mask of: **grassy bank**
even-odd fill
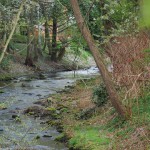
[[[69,91],[54,95],[50,99],[52,105],[61,112],[61,116],[59,122],[63,128],[63,132],[62,136],[66,136],[69,139],[68,142],[70,149],[95,150],[121,150],[125,149],[130,150],[130,149],[135,150],[146,150],[150,149],[149,141],[150,139],[150,95],[148,94],[144,95],[142,99],[141,97],[137,107],[137,100],[134,101],[132,112],[132,118],[126,121],[121,119],[117,114],[109,102],[103,106],[94,109],[94,105],[91,101],[93,88],[94,86],[99,85],[100,79],[93,79],[81,81],[76,84],[75,88],[69,90]],[[61,141],[64,138],[60,137]],[[58,119],[57,122],[58,125]]]

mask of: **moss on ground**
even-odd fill
[[[8,81],[13,79],[16,75],[8,73],[3,73],[5,74],[0,74],[0,81]]]
[[[0,110],[3,110],[7,108],[6,104],[2,103],[0,103]]]

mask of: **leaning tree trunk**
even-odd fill
[[[105,67],[103,58],[100,53],[97,47],[88,27],[87,27],[85,22],[83,18],[79,7],[78,0],[70,0],[74,14],[75,17],[79,28],[89,47],[91,51],[97,65],[100,71],[107,90],[112,104],[117,111],[122,117],[126,118],[126,113],[125,109],[122,105],[121,103],[118,95],[113,82],[110,76],[106,66]]]
[[[16,28],[18,22],[20,18],[20,15],[22,11],[23,7],[26,2],[26,0],[23,0],[20,6],[18,13],[16,17],[16,19],[13,26],[12,30],[7,40],[3,50],[2,49],[2,53],[0,57],[0,63],[1,63],[3,59],[6,52],[8,46],[13,35]]]

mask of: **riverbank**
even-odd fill
[[[96,66],[96,65],[93,58],[89,52],[84,52],[84,53],[80,55],[72,54],[72,50],[68,50],[65,54],[62,60],[58,62],[51,62],[50,60],[50,56],[44,56],[37,61],[35,62],[33,67],[27,66],[25,64],[26,55],[23,53],[24,54],[19,54],[17,53],[6,57],[0,66],[0,81],[6,81],[11,80],[20,76],[24,75],[28,75],[35,74],[40,72],[44,73],[48,73],[62,71],[78,70],[81,69],[89,68],[92,66]]]
[[[66,57],[66,61],[59,63],[53,63],[45,60],[38,62],[35,67],[28,67],[24,66],[23,62],[18,63],[13,61],[9,71],[5,71],[1,70],[0,76],[1,80],[9,80],[13,78],[16,78],[14,82],[16,87],[20,89],[19,97],[15,100],[14,98],[12,100],[14,104],[11,109],[3,104],[8,101],[11,97],[5,100],[5,92],[7,95],[7,91],[2,91],[4,99],[1,104],[0,109],[6,109],[8,112],[10,118],[9,123],[12,118],[12,111],[17,117],[13,118],[13,122],[16,126],[16,120],[18,121],[21,119],[22,122],[26,122],[27,117],[30,123],[30,116],[33,120],[31,121],[35,122],[34,118],[39,118],[37,127],[42,127],[44,126],[49,127],[53,126],[62,134],[55,139],[55,140],[67,143],[67,144],[70,149],[93,150],[120,150],[124,149],[149,150],[149,139],[150,133],[149,126],[150,122],[149,118],[150,111],[149,106],[149,95],[147,95],[147,99],[141,99],[138,105],[136,99],[133,108],[133,114],[131,119],[127,121],[122,120],[117,114],[109,102],[103,106],[97,108],[91,101],[93,88],[98,85],[101,81],[100,77],[96,78],[88,79],[83,78],[82,80],[78,80],[74,86],[67,80],[66,82],[71,84],[64,89],[65,86],[63,80],[60,85],[60,80],[64,78],[68,79],[68,73],[63,74],[59,75],[51,74],[53,72],[58,72],[64,70],[74,70],[82,68],[87,68],[94,64],[90,56],[87,64],[86,60],[74,64],[72,57],[71,60]],[[36,131],[33,136],[37,138],[36,140],[44,138],[50,138],[51,134],[42,133],[42,135],[38,135],[38,131]],[[22,77],[17,80],[16,76],[29,75],[27,78]],[[27,104],[27,106],[22,108],[16,106],[17,103],[21,103],[21,106],[26,106],[23,104]],[[49,97],[50,98],[44,98],[45,94],[47,96],[52,94],[53,92],[56,93]],[[28,114],[24,120],[24,115],[20,112],[24,109],[23,113]],[[13,97],[18,96],[18,89],[16,92],[17,94],[11,91],[14,94]],[[71,75],[76,75],[76,73],[72,71]],[[57,87],[62,85],[61,90]],[[38,100],[43,97],[39,102],[34,102]],[[4,115],[2,119],[7,118]],[[13,133],[12,137],[17,133]],[[43,74],[48,71],[48,74]]]
[[[53,141],[60,133],[57,132],[56,129],[49,124],[49,121],[54,121],[60,118],[60,111],[53,107],[49,106],[51,101],[48,97],[53,94],[60,93],[64,90],[70,89],[78,79],[90,78],[98,74],[98,69],[94,67],[91,68],[86,70],[85,69],[76,71],[76,72],[72,71],[68,71],[49,73],[38,74],[27,76],[22,76],[13,80],[9,82],[4,81],[0,82],[2,89],[0,93],[0,149],[9,148],[11,149],[19,147],[28,149],[29,147],[33,148],[36,146],[42,146],[41,150],[45,148],[49,150],[49,149],[56,150],[56,149],[61,150],[67,149],[64,144],[60,144],[60,142]],[[43,106],[42,106],[36,101],[40,101],[44,103],[44,98],[48,104]],[[61,131],[61,128],[57,128],[57,130]]]
[[[139,121],[137,114],[133,114],[133,119],[126,121],[121,119],[117,114],[109,102],[101,107],[96,107],[91,101],[93,88],[101,82],[99,78],[94,78],[89,80],[82,80],[77,82],[76,85],[68,90],[64,90],[63,92],[55,94],[50,97],[46,100],[41,103],[44,107],[60,112],[57,115],[56,119],[50,120],[46,122],[51,125],[57,127],[58,131],[62,132],[61,136],[56,139],[57,141],[67,142],[70,149],[79,150],[77,149],[86,150],[120,150],[124,149],[131,150],[129,149],[143,150],[147,150],[150,148],[149,142],[150,136],[149,123],[149,119],[147,118],[144,119],[144,111],[143,116],[141,120]]]

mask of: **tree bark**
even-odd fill
[[[34,38],[34,61],[36,61],[37,62],[39,57],[38,48],[38,40],[35,36]]]
[[[91,34],[89,29],[86,25],[81,13],[78,2],[78,0],[70,0],[74,14],[76,21],[81,32],[88,45],[93,56],[98,67],[100,71],[108,93],[112,104],[118,113],[124,118],[126,118],[126,113],[125,109],[121,103],[113,82],[110,76],[106,66],[105,67],[103,58],[100,53]]]
[[[55,18],[53,18],[53,27],[52,40],[52,49],[51,60],[55,62],[57,61],[57,19]]]
[[[60,52],[58,54],[57,60],[60,61],[61,61],[63,57],[65,54],[66,50],[65,46],[60,48]]]
[[[25,62],[26,67],[27,66],[32,66],[33,67],[34,66],[32,56],[32,52],[34,48],[33,41],[35,39],[31,39],[31,35],[30,34],[32,33],[31,28],[29,25],[28,29],[27,33],[28,31],[27,45],[28,45],[27,48],[27,54]],[[34,37],[33,36],[33,38],[34,38]]]
[[[44,51],[47,45],[49,51],[49,55],[51,55],[51,53],[52,47],[51,49],[50,35],[48,22],[46,19],[45,26],[45,41],[44,45],[43,50]],[[45,16],[45,18],[46,18],[46,17]]]
[[[26,0],[23,0],[20,6],[18,13],[16,17],[16,19],[11,32],[7,40],[3,50],[2,49],[2,53],[0,57],[0,63],[1,63],[3,59],[8,46],[13,35],[16,28],[18,22],[20,18],[20,15],[22,11],[23,7],[26,2]]]

